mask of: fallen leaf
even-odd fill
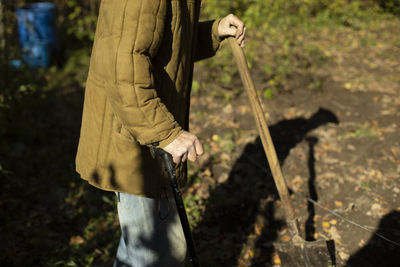
[[[325,228],[329,228],[330,227],[330,223],[328,222],[324,222],[326,221],[322,222],[322,227]]]
[[[215,134],[212,136],[212,140],[216,142],[217,141],[219,140],[219,136]]]
[[[273,263],[276,265],[280,265],[281,263],[281,261],[279,255],[276,253],[274,253],[273,258]]]
[[[341,236],[338,231],[336,227],[331,227],[329,230],[330,237],[334,240],[339,244],[341,243]]]
[[[227,153],[222,153],[220,157],[221,161],[226,162],[228,162],[232,160],[231,155],[230,155]]]
[[[246,106],[241,106],[240,109],[240,113],[243,114],[244,114],[249,112],[249,108]]]
[[[224,183],[228,180],[229,176],[228,173],[224,173],[222,174],[217,178],[217,182],[220,183]]]
[[[253,250],[249,250],[249,254],[250,258],[254,258],[255,253],[254,252]]]
[[[344,261],[347,261],[349,259],[350,255],[342,251],[340,251],[339,254],[340,258]]]
[[[377,203],[374,203],[371,207],[371,214],[376,217],[379,217],[380,216],[383,209],[381,205]]]
[[[255,234],[258,236],[260,236],[262,233],[262,229],[263,231],[264,225],[262,224],[255,224],[254,229]]]
[[[334,201],[335,206],[338,207],[342,207],[343,205],[344,204],[340,201]]]
[[[223,112],[228,114],[232,113],[233,109],[231,104],[226,105],[223,109]]]
[[[290,236],[286,235],[285,235],[281,237],[281,240],[284,242],[289,242],[291,240]]]
[[[77,245],[85,243],[85,240],[80,236],[73,236],[70,238],[69,245]]]
[[[203,174],[208,177],[211,177],[212,176],[212,172],[211,172],[210,168],[208,168],[204,170]]]
[[[356,150],[355,146],[354,146],[350,144],[346,146],[348,147],[347,148],[352,151],[355,151]]]
[[[254,252],[253,250],[249,249],[245,254],[243,257],[245,259],[254,258],[255,253]]]
[[[293,188],[293,190],[297,192],[301,188],[304,183],[304,179],[300,176],[298,175],[294,178],[288,183],[289,187]]]
[[[316,221],[321,219],[321,216],[319,215],[315,215],[313,219],[314,222],[316,222]]]

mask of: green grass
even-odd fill
[[[266,82],[257,89],[262,90],[264,97],[273,98],[272,92],[292,89],[291,80],[295,75],[301,74],[307,76],[315,76],[314,72],[329,62],[329,56],[325,55],[324,47],[315,45],[316,34],[322,37],[329,38],[327,34],[320,32],[326,29],[332,30],[349,29],[353,31],[369,31],[370,27],[375,27],[385,20],[394,19],[393,15],[387,13],[375,1],[358,1],[336,0],[332,1],[320,0],[298,0],[294,1],[276,0],[261,0],[217,1],[204,1],[204,8],[203,17],[208,19],[223,16],[231,12],[239,16],[246,23],[248,30],[248,41],[245,50],[246,57],[251,68],[263,69]],[[222,87],[234,90],[230,78],[238,75],[236,67],[232,62],[232,54],[229,47],[224,45],[216,57],[201,64],[212,70],[209,80],[218,84]],[[319,79],[313,79],[307,86],[311,89],[321,90],[324,82]],[[377,38],[373,36],[361,39],[361,44],[364,46],[376,44]]]
[[[371,127],[369,123],[365,123],[360,125],[359,124],[358,128],[346,134],[345,137],[350,138],[373,138],[377,136],[375,129]]]
[[[203,211],[201,208],[203,203],[203,199],[200,196],[191,194],[187,194],[185,198],[184,199],[185,208],[188,215],[189,224],[192,229],[196,227],[201,220],[201,218]]]

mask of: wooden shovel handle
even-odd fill
[[[289,195],[286,183],[283,177],[278,159],[272,140],[264,114],[252,79],[250,73],[245,56],[242,49],[238,44],[236,39],[232,37],[228,38],[228,39],[232,49],[235,60],[237,64],[241,79],[247,92],[256,122],[260,136],[270,167],[279,195],[285,210],[287,220],[291,221],[295,220],[295,217],[292,204],[289,198]]]

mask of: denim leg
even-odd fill
[[[161,200],[136,196],[124,193],[119,193],[118,212],[122,233],[119,246],[117,252],[117,256],[114,267],[130,266],[134,267],[179,266],[184,266],[184,262],[186,257],[186,243],[174,200],[173,198]],[[163,217],[169,212],[168,217],[163,220],[159,216]]]

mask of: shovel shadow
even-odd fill
[[[231,170],[227,181],[218,185],[210,194],[202,221],[198,224],[194,232],[196,241],[198,245],[200,257],[204,266],[268,266],[273,263],[274,249],[273,244],[277,237],[278,232],[285,225],[284,218],[275,218],[274,213],[277,206],[275,202],[279,197],[274,184],[260,138],[258,136],[253,142],[246,145],[243,151],[234,164]],[[329,110],[321,108],[308,119],[302,117],[289,120],[283,120],[269,127],[270,131],[277,153],[281,166],[289,154],[290,150],[306,138],[307,134],[312,130],[327,123],[338,123],[337,117]]]

